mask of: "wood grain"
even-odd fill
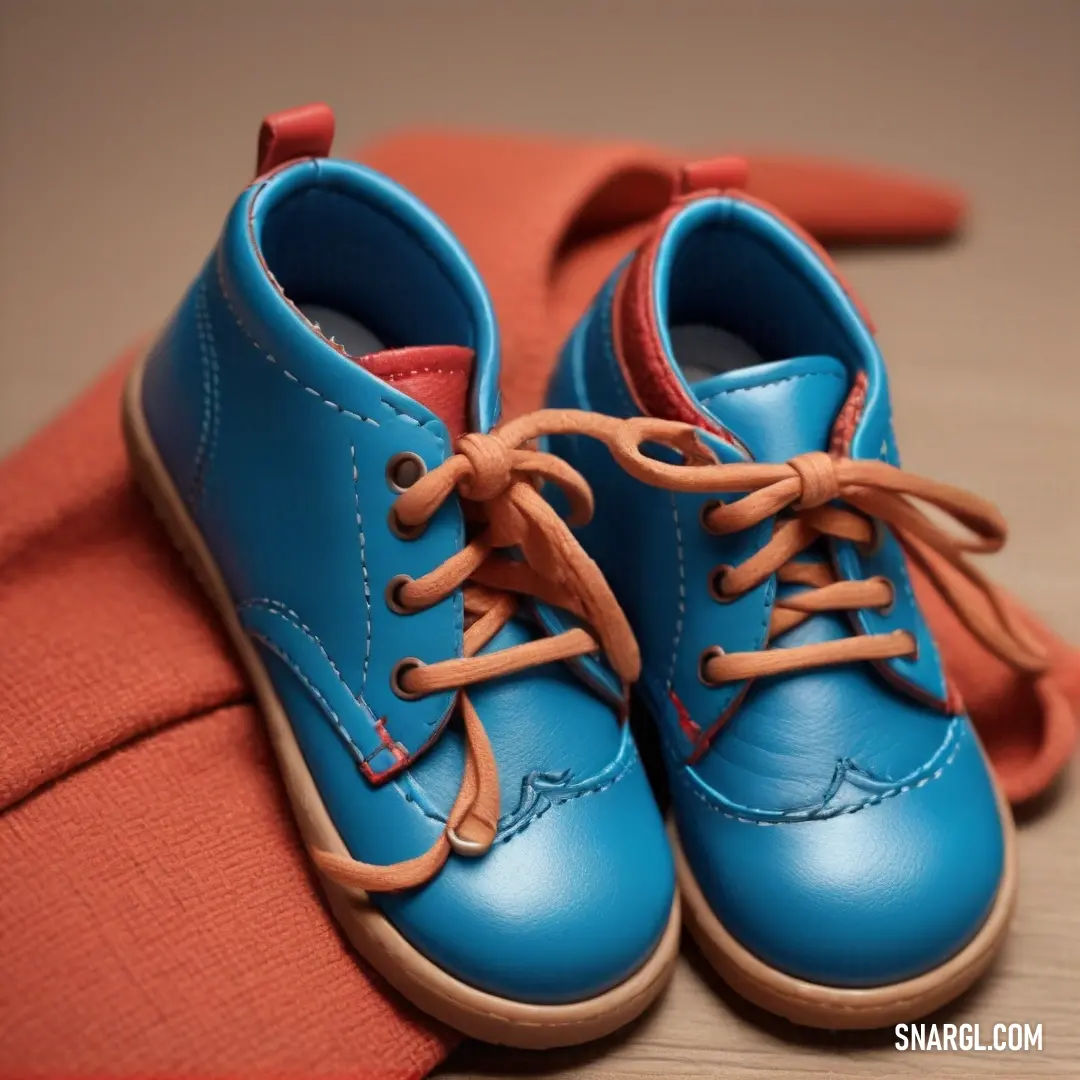
[[[1080,639],[1080,502],[1076,482],[1080,372],[1076,326],[1080,285],[1080,4],[1073,0],[767,0],[742,2],[524,2],[399,3],[83,0],[0,0],[0,450],[14,445],[86,383],[134,336],[165,316],[212,244],[225,211],[252,168],[256,120],[271,109],[323,97],[338,109],[340,146],[405,122],[433,122],[632,136],[690,148],[775,147],[872,160],[948,178],[974,195],[972,226],[962,242],[940,249],[848,254],[841,261],[875,316],[890,365],[898,433],[907,467],[982,491],[1000,504],[1014,525],[1010,546],[990,567],[1059,631]],[[1080,1076],[1080,779],[1074,770],[1051,796],[1022,816],[1021,899],[1010,943],[988,979],[938,1019],[954,1022],[1042,1022],[1043,1054],[897,1054],[890,1033],[856,1036],[809,1034],[769,1019],[733,998],[708,972],[689,943],[668,997],[635,1027],[600,1046],[540,1056],[465,1045],[440,1072],[442,1077],[859,1077]]]

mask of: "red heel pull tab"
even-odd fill
[[[686,164],[679,171],[677,179],[677,195],[687,196],[709,191],[745,190],[748,183],[749,166],[746,159],[736,156],[720,156]]]
[[[335,131],[335,119],[332,109],[324,103],[314,103],[285,110],[269,115],[263,120],[259,134],[256,173],[256,178],[288,162],[307,157],[326,157],[330,153]]]

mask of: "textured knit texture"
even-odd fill
[[[122,359],[70,409],[0,467],[0,853],[6,886],[0,894],[0,1076],[64,1074],[416,1077],[433,1067],[455,1040],[388,991],[345,945],[322,903],[289,813],[260,721],[211,611],[128,478],[118,425],[120,387],[137,349]],[[674,161],[648,147],[432,135],[397,137],[362,157],[415,189],[460,233],[492,289],[506,342],[504,392],[511,416],[539,403],[559,345],[603,278],[669,202]],[[1080,681],[1077,654],[1040,629],[1058,663],[1038,688],[1020,682],[974,644],[931,597],[928,615],[1006,786],[1015,799],[1034,794],[1050,781],[1072,746]],[[932,188],[826,166],[775,161],[751,164],[752,186],[826,240],[941,236],[956,226],[962,203]]]
[[[290,815],[259,716],[206,603],[129,480],[117,422],[121,382],[133,352],[74,406],[0,468],[0,742],[0,853],[6,885],[0,900],[0,1075],[47,1074],[418,1077],[440,1060],[455,1039],[392,994],[350,951],[325,910]]]

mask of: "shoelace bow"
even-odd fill
[[[325,873],[341,884],[370,892],[401,890],[431,880],[453,852],[483,855],[495,839],[499,813],[498,770],[488,738],[465,687],[539,665],[603,651],[626,685],[637,679],[640,655],[627,620],[599,570],[568,529],[591,519],[594,501],[586,480],[562,459],[524,445],[543,435],[585,435],[605,443],[621,467],[642,482],[675,492],[742,494],[735,502],[711,504],[701,518],[704,527],[721,536],[778,518],[771,540],[739,567],[725,567],[716,588],[719,598],[739,596],[775,574],[780,582],[808,587],[774,603],[766,643],[820,612],[890,607],[894,585],[883,578],[842,582],[827,565],[800,563],[795,558],[822,537],[835,537],[870,548],[884,525],[892,529],[973,635],[1001,660],[1030,673],[1046,669],[1044,650],[1008,612],[995,586],[964,555],[996,552],[1004,543],[1007,525],[993,504],[959,488],[920,477],[879,461],[861,461],[813,451],[781,464],[718,464],[689,424],[649,418],[623,420],[570,409],[536,411],[485,434],[468,434],[457,441],[455,454],[399,495],[393,510],[402,529],[420,531],[455,490],[477,531],[462,549],[422,578],[401,580],[393,599],[403,610],[422,610],[462,588],[468,618],[462,657],[430,664],[407,659],[395,669],[400,696],[413,697],[449,689],[458,690],[466,743],[465,775],[441,837],[419,857],[387,865],[370,864],[315,849],[311,854]],[[701,678],[714,683],[738,681],[832,664],[916,655],[918,643],[904,630],[793,647],[729,654],[715,646],[702,661]],[[577,628],[482,656],[476,655],[517,611],[518,595],[531,596],[582,617],[593,631]],[[966,538],[937,527],[910,499],[937,507],[970,531]],[[560,487],[572,509],[565,523],[537,490],[545,480]],[[675,466],[641,454],[643,443],[660,444],[681,454],[683,463]],[[940,555],[949,571],[924,556],[927,550]],[[522,560],[500,555],[500,549],[517,549]]]
[[[429,664],[406,658],[395,667],[396,690],[405,699],[454,688],[464,724],[466,756],[462,783],[440,839],[422,855],[390,865],[374,865],[315,849],[312,854],[318,865],[337,883],[371,892],[398,890],[422,884],[437,874],[453,850],[463,855],[483,855],[495,839],[499,814],[498,772],[490,742],[465,687],[538,665],[604,652],[625,685],[637,680],[640,662],[636,640],[603,575],[538,489],[545,480],[560,488],[570,503],[569,526],[587,523],[593,513],[593,494],[584,478],[559,457],[525,447],[541,435],[575,433],[609,439],[617,421],[575,410],[542,410],[506,424],[488,434],[469,433],[457,441],[455,454],[420,478],[399,496],[392,508],[402,535],[417,535],[455,490],[476,533],[461,550],[422,578],[398,578],[391,601],[403,611],[418,611],[437,603],[462,587],[467,618],[462,657]],[[480,656],[476,655],[516,613],[519,594],[536,598],[581,617],[594,631],[576,628]],[[500,549],[517,549],[522,559],[499,555]]]
[[[1009,612],[997,587],[964,556],[997,552],[1004,544],[1008,526],[994,504],[960,488],[915,475],[882,461],[853,459],[820,452],[805,453],[780,464],[748,463],[718,464],[700,442],[693,427],[677,422],[645,418],[626,421],[609,444],[621,467],[644,482],[673,491],[742,495],[734,501],[707,504],[700,520],[708,531],[721,536],[750,528],[773,516],[778,518],[770,541],[738,567],[722,566],[712,588],[719,601],[736,598],[776,574],[778,582],[808,587],[775,602],[765,644],[817,613],[891,608],[895,585],[883,576],[861,581],[839,580],[830,565],[795,561],[821,537],[845,539],[872,551],[882,540],[878,530],[889,526],[910,556],[917,561],[969,631],[998,658],[1020,670],[1037,674],[1047,667],[1045,651]],[[704,652],[700,669],[703,681],[718,684],[855,661],[875,661],[917,655],[917,642],[911,633],[900,630],[792,647],[728,654],[717,646]],[[939,509],[969,531],[967,537],[950,533],[930,520],[912,498]],[[682,455],[683,464],[671,465],[643,455],[640,448],[646,442],[664,445]],[[926,556],[928,551],[942,557],[944,565]]]

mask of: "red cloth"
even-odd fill
[[[133,1075],[409,1078],[423,1076],[457,1039],[390,993],[343,942],[321,900],[287,805],[259,716],[208,606],[130,481],[117,423],[121,381],[133,351],[73,407],[0,467],[0,852],[5,885],[0,892],[0,1075]]]
[[[6,881],[0,893],[0,1073],[417,1077],[439,1061],[456,1039],[397,998],[345,946],[322,903],[290,817],[260,721],[211,612],[129,481],[117,420],[120,385],[134,352],[123,358],[73,407],[0,466],[0,854]],[[538,403],[558,345],[609,268],[669,199],[671,161],[649,147],[551,143],[432,134],[386,141],[363,156],[417,190],[460,232],[492,287],[506,340],[506,401],[511,414]],[[1036,689],[1021,684],[974,649],[931,602],[931,617],[1011,794],[1029,795],[1050,780],[1071,744],[1074,713],[1061,694],[1080,692],[1076,654],[1044,632],[1059,658],[1055,674]],[[825,239],[940,234],[954,228],[962,205],[950,195],[823,166],[792,173],[790,164],[754,162],[751,184]],[[1038,694],[1057,695],[1053,721],[1040,726]]]

